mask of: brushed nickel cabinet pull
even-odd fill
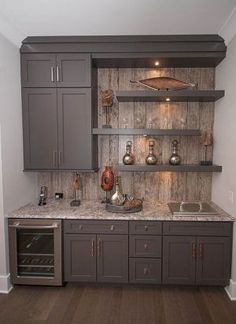
[[[57,151],[53,151],[53,167],[57,167]]]
[[[146,242],[144,245],[144,249],[147,250],[148,248],[148,244]]]
[[[79,229],[82,230],[83,228],[82,224],[81,226],[80,224]]]
[[[195,258],[196,258],[196,244],[194,243],[192,243],[192,257]]]
[[[62,151],[59,151],[58,156],[58,160],[59,162],[58,161],[59,167],[62,163]]]
[[[145,231],[148,231],[148,226],[146,226],[144,227]]]
[[[57,66],[56,69],[56,81],[59,82],[60,80],[60,75],[59,66]]]
[[[144,268],[144,275],[147,275],[148,273],[148,268]]]
[[[94,240],[92,240],[91,245],[91,256],[94,257],[95,255],[95,251],[94,246],[95,248],[95,244]]]
[[[102,247],[102,243],[100,239],[98,241],[98,257],[101,257],[102,255],[101,249]]]
[[[110,230],[113,231],[114,231],[115,227],[114,225],[111,225]]]
[[[199,257],[202,258],[203,258],[203,245],[201,242],[199,245]]]
[[[54,68],[55,67],[51,66],[51,82],[52,82],[56,81],[54,79]]]

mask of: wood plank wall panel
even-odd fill
[[[142,103],[136,102],[118,103],[116,99],[109,115],[109,121],[113,128],[126,126],[132,128],[159,128],[212,129],[214,120],[214,103],[157,103]],[[212,173],[173,173],[169,172],[161,173],[122,173],[121,171],[123,191],[148,200],[158,200],[163,201],[188,199],[193,200],[207,200],[211,198]],[[130,80],[137,80],[149,77],[160,76],[168,76],[175,77],[188,82],[197,83],[199,90],[215,89],[215,68],[178,68],[148,69],[124,69],[98,69],[98,96],[99,100],[98,115],[98,127],[102,127],[105,122],[105,112],[101,106],[100,90],[110,88],[115,90],[143,89],[142,85],[130,84]],[[117,163],[121,163],[125,151],[126,141],[130,139],[133,143],[133,149],[136,159],[136,163],[144,163],[148,150],[148,139],[141,136],[99,136],[99,165],[100,169],[98,173],[81,174],[82,189],[80,194],[82,199],[103,199],[104,193],[100,187],[100,179],[102,171],[105,165],[110,165],[114,167]],[[73,172],[40,172],[38,176],[38,184],[48,186],[50,197],[56,192],[64,192],[65,198],[73,198],[71,184],[74,176]],[[183,163],[190,163],[197,164],[204,157],[204,150],[200,143],[199,137],[175,137],[180,142],[179,151]],[[171,143],[174,137],[155,137],[155,152],[160,163],[167,163],[171,152]],[[212,158],[212,149],[210,147],[207,158]]]

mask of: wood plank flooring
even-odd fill
[[[228,298],[223,288],[208,287],[204,288],[182,287],[134,286],[112,286],[68,284],[64,287],[41,287],[17,286],[10,294],[6,295],[0,294],[0,324],[7,324],[17,323],[24,324],[56,324],[154,324],[158,323],[165,324],[183,324],[187,323],[196,324],[206,324],[210,323],[229,324],[236,324],[236,302],[231,302]]]

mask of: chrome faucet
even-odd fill
[[[42,186],[40,190],[39,202],[38,204],[39,206],[46,205],[46,201],[47,197],[48,189],[46,186]]]

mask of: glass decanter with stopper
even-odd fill
[[[154,140],[150,140],[149,143],[149,153],[147,157],[146,158],[146,164],[149,165],[155,165],[157,162],[157,158],[155,154],[154,153],[154,147],[155,143]]]

